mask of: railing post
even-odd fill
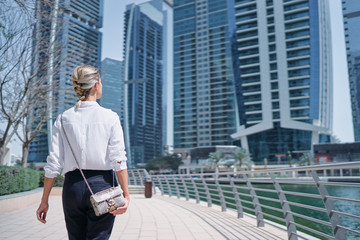
[[[226,204],[223,192],[220,185],[218,178],[218,176],[216,176],[216,178],[215,182],[217,187],[218,193],[220,197],[221,208],[222,212],[225,212],[226,210]]]
[[[189,194],[186,183],[184,179],[185,178],[182,178],[182,182],[184,187],[186,200],[188,201],[189,199]]]
[[[240,198],[236,187],[234,182],[233,177],[232,178],[229,174],[228,177],[230,180],[230,184],[232,188],[233,193],[235,198],[237,211],[237,217],[239,218],[243,218],[243,210]]]
[[[254,206],[254,208],[257,220],[257,226],[259,227],[263,227],[264,225],[264,219],[263,214],[262,212],[261,207],[259,204],[259,200],[254,189],[253,188],[251,183],[247,175],[248,174],[243,174],[244,178],[246,181],[248,187],[250,191],[250,193]]]
[[[173,179],[175,184],[177,197],[179,199],[180,198],[180,194],[179,187],[177,181],[177,179],[175,178]]]
[[[137,182],[136,178],[135,173],[132,169],[131,173],[133,180],[133,184],[136,185],[137,185]]]
[[[341,221],[339,216],[335,213],[332,212],[336,210],[333,204],[331,199],[327,199],[327,196],[329,196],[329,194],[325,186],[320,183],[320,179],[317,174],[315,170],[310,170],[310,174],[311,174],[314,180],[324,203],[332,228],[335,238],[336,239],[346,239],[346,231],[343,229],[337,227],[341,225]]]
[[[161,195],[164,195],[164,189],[163,185],[162,180],[160,177],[156,176],[156,177],[159,182],[160,187],[161,191]]]
[[[144,184],[144,180],[141,174],[140,170],[137,170],[140,180],[140,185],[143,185]]]
[[[129,177],[128,182],[129,185],[134,185],[133,182],[133,174],[131,170],[128,170]]]
[[[208,202],[208,207],[211,207],[212,205],[211,197],[208,187],[204,178],[202,178],[202,182],[204,186],[206,194],[207,204]]]
[[[297,240],[298,238],[296,234],[296,227],[294,224],[294,220],[293,216],[291,212],[290,206],[287,202],[286,196],[285,195],[282,191],[282,189],[280,185],[276,179],[274,173],[270,173],[270,176],[273,182],[274,187],[277,192],[281,205],[283,212],[285,218],[288,235],[288,239],[291,240]]]
[[[198,189],[195,182],[193,178],[191,178],[191,181],[193,185],[196,199],[196,203],[199,203],[200,201]]]
[[[139,182],[138,171],[136,170],[134,170],[134,173],[135,185],[141,185]]]
[[[169,185],[169,180],[167,176],[165,176],[165,180],[168,188],[169,194],[168,192],[170,198],[172,195],[170,184]]]

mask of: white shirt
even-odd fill
[[[45,176],[52,179],[62,172],[63,175],[78,168],[78,167],[63,131],[65,130],[67,136],[75,155],[76,159],[79,163],[82,169],[93,170],[107,170],[114,169],[118,171],[123,169],[127,169],[126,163],[127,159],[125,150],[123,133],[118,115],[114,112],[108,109],[99,106],[97,102],[91,101],[83,101],[78,109],[72,108],[64,112],[62,116],[62,124],[61,121],[61,115],[58,116],[54,124],[52,136],[52,140],[46,166],[44,167],[45,171]]]

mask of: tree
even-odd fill
[[[180,157],[176,154],[171,154],[173,155],[169,155],[159,156],[154,158],[148,161],[146,165],[146,169],[149,171],[150,170],[155,170],[166,169],[177,170],[179,166],[183,163]]]
[[[54,17],[54,9],[53,2],[48,0],[37,1],[35,0],[16,0],[14,1],[0,1],[0,110],[0,122],[5,125],[3,137],[0,140],[0,165],[4,165],[5,150],[12,137],[17,134],[20,139],[23,143],[23,165],[26,166],[27,150],[30,143],[41,129],[44,123],[47,119],[47,110],[46,105],[48,100],[48,94],[57,85],[55,81],[49,84],[48,79],[56,73],[57,66],[61,61],[59,52],[61,48],[57,43],[55,39],[48,36],[50,31],[50,35],[56,35],[52,29],[52,24]],[[40,5],[48,11],[36,11]],[[22,126],[21,135],[18,131],[19,126]],[[42,56],[41,59],[37,56]]]
[[[237,160],[236,166],[237,165],[241,170],[244,165],[245,170],[246,169],[251,170],[253,164],[254,164],[253,162],[250,154],[246,152],[246,150],[242,148],[238,147],[237,147],[234,152],[235,159]]]
[[[299,159],[299,160],[298,164],[302,166],[307,165],[311,165],[315,164],[315,160],[313,154],[310,152],[305,152]]]
[[[222,158],[223,157],[222,152],[218,151],[214,152],[210,152],[209,154],[209,157],[212,162],[211,168],[215,169],[217,173],[218,171],[218,167],[219,163]]]
[[[45,123],[47,119],[46,110],[42,109],[43,107],[40,106],[35,109],[32,110],[30,106],[29,107],[29,108],[25,110],[25,114],[24,115],[20,121],[20,127],[21,128],[16,131],[17,138],[18,137],[22,143],[22,156],[21,165],[24,167],[28,166],[27,165],[27,160],[30,143],[33,141],[43,128],[44,124]],[[28,115],[31,114],[32,116]],[[21,133],[18,132],[21,131]]]

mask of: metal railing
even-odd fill
[[[218,173],[194,174],[151,175],[153,187],[158,187],[163,195],[183,197],[187,200],[191,198],[197,202],[206,201],[209,207],[213,204],[220,205],[223,212],[229,209],[236,210],[239,218],[246,214],[253,214],[256,218],[258,227],[262,227],[266,223],[273,222],[284,225],[287,230],[289,239],[306,239],[301,232],[323,239],[351,239],[360,237],[360,176],[351,178],[341,177],[329,179],[319,177],[317,172],[325,170],[351,169],[355,172],[360,172],[360,162],[352,162],[348,163],[331,164],[281,169],[272,169]],[[141,184],[145,176],[149,177],[145,170],[130,170],[130,183]],[[295,177],[299,173],[308,177]]]
[[[132,170],[128,170],[128,177],[129,185],[138,185],[143,186],[147,180],[150,181],[151,181],[151,177],[149,173],[144,169],[130,169]]]

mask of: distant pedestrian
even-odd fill
[[[122,128],[117,114],[110,110],[102,107],[95,101],[102,96],[102,85],[98,70],[90,66],[80,66],[74,69],[72,79],[75,92],[80,100],[76,105],[57,117],[53,127],[52,140],[45,170],[44,190],[40,205],[36,213],[39,221],[45,223],[49,206],[48,201],[51,189],[56,178],[60,173],[65,176],[62,197],[66,226],[70,240],[89,239],[109,239],[116,215],[126,213],[129,202],[127,162]],[[126,201],[125,206],[118,208],[111,212],[96,217],[90,201],[90,192],[78,168],[77,160],[86,178],[95,193],[113,186],[114,175],[113,170],[115,170]],[[61,98],[67,96],[57,96]],[[64,131],[67,136],[67,141]]]

